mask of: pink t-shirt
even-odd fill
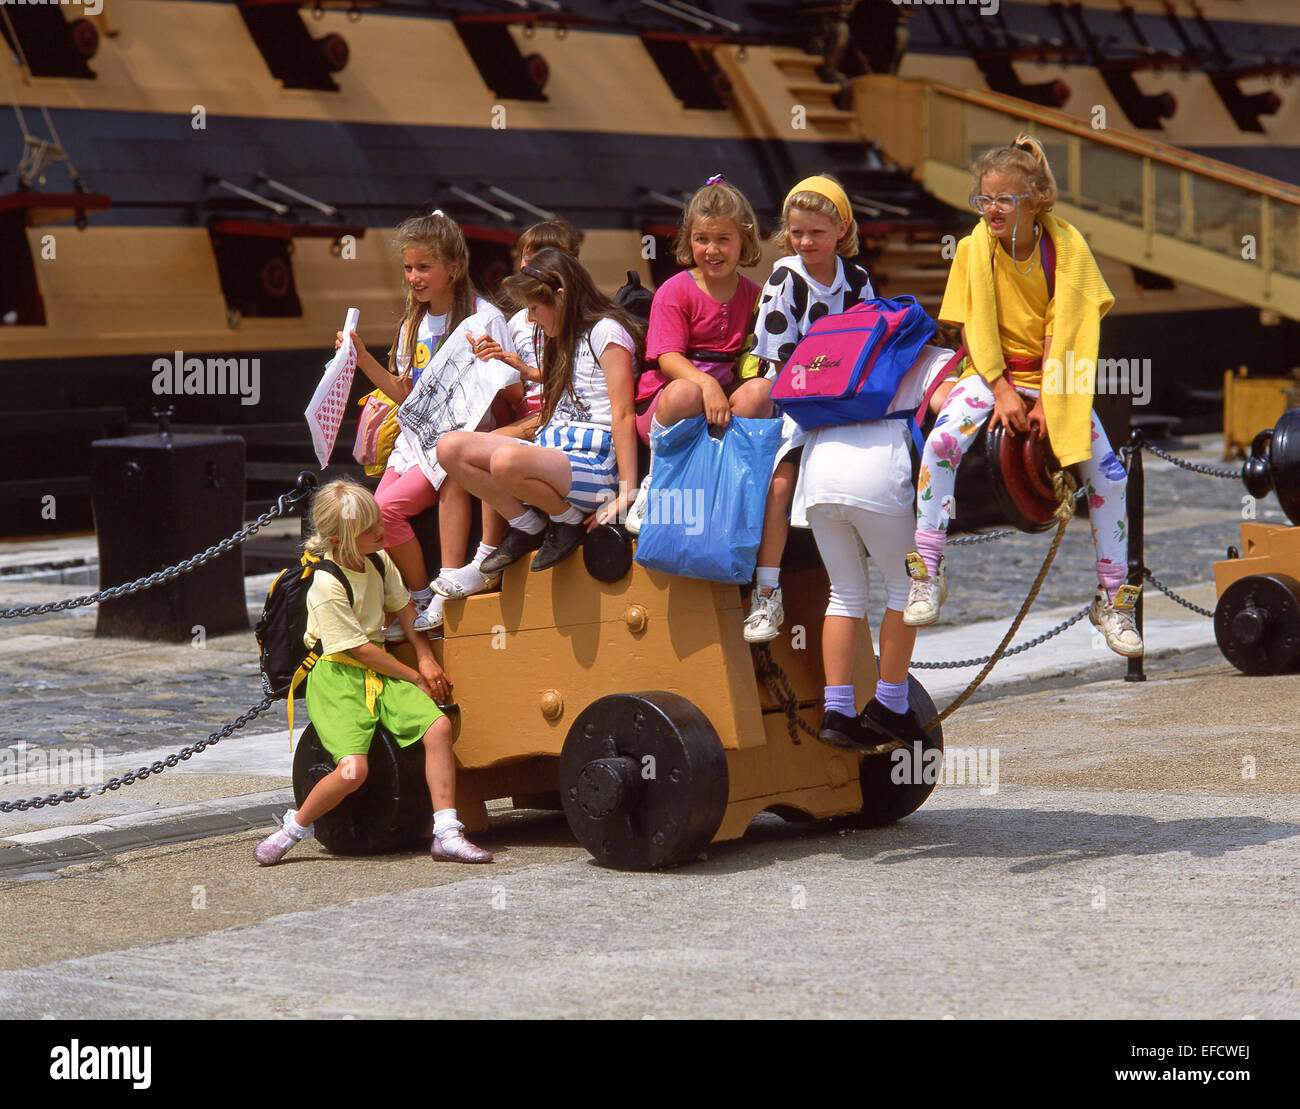
[[[701,291],[689,271],[682,271],[662,284],[655,293],[651,308],[647,338],[646,359],[654,359],[666,353],[680,353],[695,349],[739,354],[748,333],[761,286],[739,274],[736,292],[729,302],[722,303]],[[655,396],[671,379],[651,366],[640,377],[636,399],[639,403]],[[734,360],[730,362],[691,361],[695,367],[725,383],[732,381]]]

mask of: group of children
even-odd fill
[[[657,443],[676,422],[700,415],[721,430],[733,417],[774,418],[771,384],[813,322],[875,296],[866,270],[848,261],[858,253],[858,231],[846,193],[832,178],[814,175],[797,183],[785,199],[777,244],[783,253],[763,288],[738,272],[762,256],[756,218],[744,195],[721,177],[710,178],[685,207],[676,258],[685,269],[656,290],[647,329],[600,291],[579,261],[580,237],[564,220],[535,225],[519,239],[520,268],[502,286],[519,310],[510,320],[472,288],[467,245],[457,225],[439,212],[401,224],[396,240],[408,286],[406,311],[385,369],[352,334],[362,372],[394,401],[421,414],[404,422],[374,498],[355,483],[334,482],[316,494],[312,551],[332,556],[348,573],[354,600],[331,575],[317,575],[308,594],[311,644],[319,637],[325,655],[308,680],[308,706],[321,741],[339,765],[255,852],[267,866],[311,833],[311,823],[361,784],[376,716],[401,745],[425,739],[428,782],[435,809],[433,857],[466,862],[490,861],[492,855],[468,842],[456,817],[450,731],[435,702],[452,688],[421,635],[442,623],[442,602],[490,589],[506,567],[533,551],[531,571],[545,570],[571,555],[591,528],[623,519],[633,535],[644,525]],[[1099,583],[1089,617],[1120,655],[1142,654],[1125,573],[1125,475],[1085,392],[1043,389],[1043,368],[1053,348],[1095,362],[1099,320],[1113,302],[1082,235],[1050,213],[1057,187],[1040,145],[1024,136],[976,161],[973,205],[984,219],[959,243],[939,318],[962,329],[964,359],[937,345],[926,345],[899,384],[890,412],[936,411],[915,485],[907,421],[894,418],[800,432],[788,419],[774,472],[756,476],[768,489],[746,640],[757,644],[776,639],[784,619],[778,573],[791,522],[811,527],[831,585],[822,638],[825,687],[821,741],[862,753],[921,738],[921,724],[908,706],[907,678],[917,627],[936,622],[948,589],[943,556],[958,461],[986,421],[1046,436],[1062,466],[1077,465],[1089,500]],[[884,577],[886,599],[874,696],[858,710],[852,675],[868,592],[868,556]],[[431,583],[411,519],[437,503],[443,570]],[[513,370],[487,406],[452,403],[488,363]],[[392,659],[381,644],[406,638],[416,646],[418,671]],[[483,501],[483,540],[466,565],[473,496]],[[637,438],[650,448],[650,471],[638,483]],[[380,551],[383,582],[369,562]]]

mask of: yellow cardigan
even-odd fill
[[[1047,212],[1037,217],[1056,249],[1055,286],[1055,322],[1048,362],[1043,368],[1042,402],[1051,446],[1062,466],[1069,466],[1091,456],[1091,420],[1100,320],[1115,302],[1080,231]],[[994,239],[982,219],[962,245],[967,248],[964,282],[954,266],[939,315],[944,322],[964,324],[971,363],[991,385],[1007,368],[1000,342],[996,297],[992,275]]]

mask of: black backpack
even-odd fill
[[[309,650],[304,643],[308,615],[306,599],[315,571],[324,570],[343,583],[350,605],[354,597],[352,587],[341,567],[332,561],[304,554],[298,563],[280,572],[270,586],[263,610],[254,630],[258,645],[262,686],[266,695],[276,699],[288,698],[291,690],[297,698],[304,696],[302,681],[322,655],[320,640]],[[384,567],[379,555],[372,553],[366,557],[384,579]]]
[[[648,323],[654,294],[643,286],[638,272],[630,269],[627,273],[627,282],[613,295],[613,302],[643,322]]]

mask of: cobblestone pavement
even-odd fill
[[[34,619],[0,621],[0,658],[5,672],[5,710],[0,722],[0,748],[24,741],[32,745],[93,744],[108,757],[126,751],[192,744],[262,699],[252,632],[209,638],[203,646],[180,650],[175,645],[128,640],[94,640],[94,613],[83,609]],[[1238,543],[1244,490],[1240,483],[1188,473],[1147,454],[1147,564],[1173,588],[1211,580],[1211,563],[1232,543]],[[1051,542],[1051,534],[1014,536],[991,543],[950,547],[950,595],[939,624],[952,626],[1014,614]],[[1095,585],[1094,557],[1088,522],[1073,521],[1034,610],[1082,606],[1091,598]],[[0,607],[59,599],[85,593],[85,584],[10,580],[0,578]],[[1210,464],[1222,465],[1217,436],[1202,436],[1174,452]],[[262,575],[245,580],[248,601],[258,610],[272,576]],[[1274,496],[1258,504],[1259,520],[1285,523]],[[266,718],[283,727],[283,707],[277,705]],[[872,627],[879,627],[879,597],[872,606]]]

